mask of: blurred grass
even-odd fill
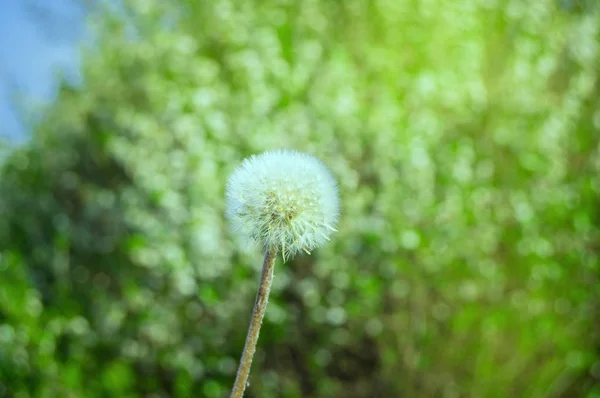
[[[64,85],[28,144],[11,150],[0,173],[0,397],[227,397],[242,346],[255,292],[260,252],[232,241],[223,216],[223,191],[227,176],[246,155],[284,146],[312,153],[325,161],[339,180],[343,207],[339,232],[331,244],[308,257],[277,265],[274,287],[251,376],[248,397],[599,397],[600,366],[598,325],[599,161],[599,10],[592,2],[516,1],[257,1],[220,2],[132,0],[116,10],[100,9],[88,21],[96,36],[95,46],[84,49],[83,86]]]

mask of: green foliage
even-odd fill
[[[121,11],[97,13],[91,23],[96,28],[96,46],[85,51],[82,88],[64,87],[29,144],[13,151],[4,163],[0,181],[0,397],[225,397],[232,383],[255,294],[261,253],[232,241],[223,216],[225,179],[246,155],[286,146],[312,153],[325,161],[339,180],[343,207],[339,231],[331,243],[311,255],[278,266],[248,390],[248,397],[394,397],[504,397],[600,396],[600,337],[598,333],[599,235],[600,21],[597,6],[574,10],[551,1],[486,0],[264,1],[131,0]]]

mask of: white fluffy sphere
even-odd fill
[[[287,150],[276,150],[248,157],[230,176],[226,189],[226,214],[234,229],[246,237],[253,239],[265,247],[275,247],[282,251],[284,260],[292,257],[301,250],[308,253],[315,248],[322,246],[328,240],[336,225],[339,213],[339,204],[337,184],[326,166],[313,156],[295,151]]]

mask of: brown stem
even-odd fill
[[[256,298],[252,316],[245,344],[233,388],[231,393],[230,398],[242,398],[246,387],[253,357],[259,335],[260,329],[265,312],[272,280],[275,260],[277,251],[275,247],[267,248],[263,264],[260,282]]]

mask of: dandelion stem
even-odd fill
[[[255,352],[261,326],[267,305],[271,285],[273,276],[274,264],[277,251],[276,247],[272,246],[266,250],[259,286],[245,344],[230,398],[242,398],[246,387],[253,357]]]

